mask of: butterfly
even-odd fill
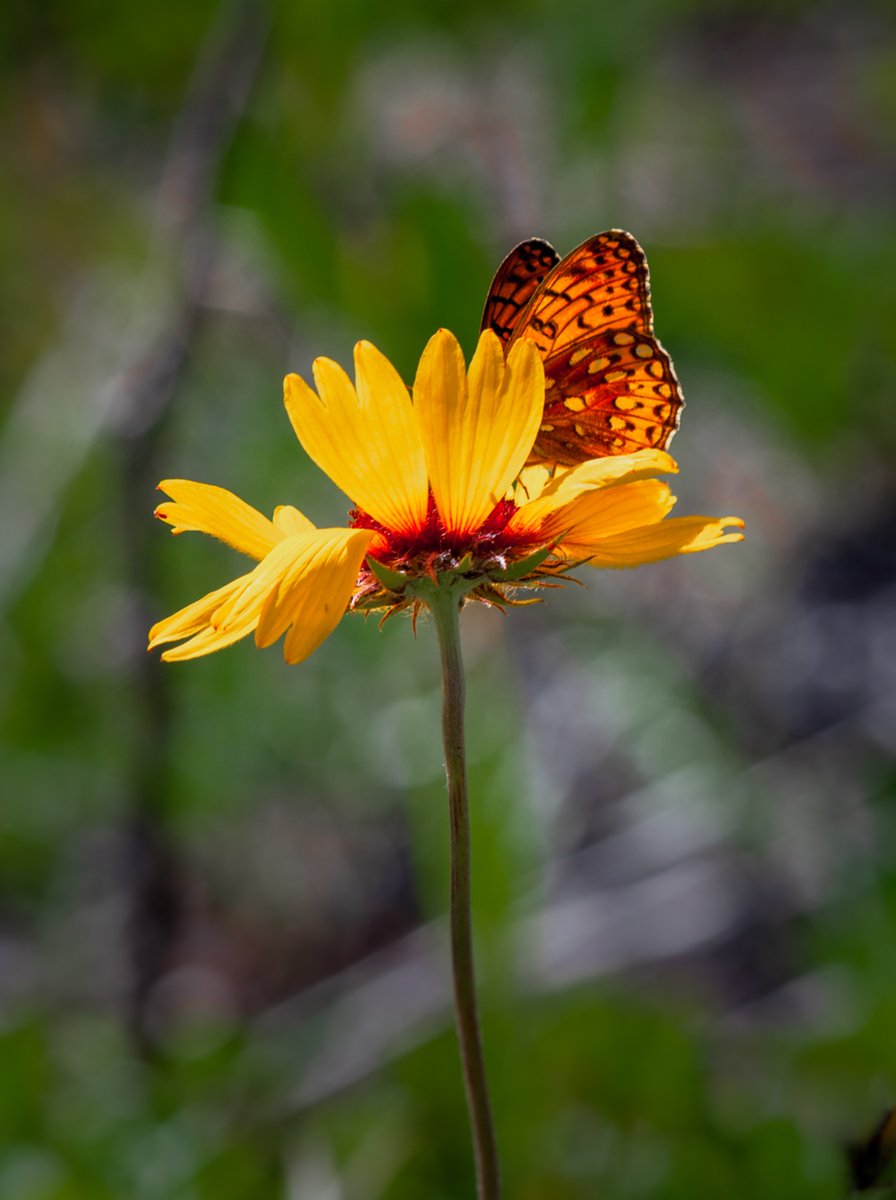
[[[666,448],[678,426],[684,398],[668,354],[654,336],[646,254],[632,235],[618,229],[596,234],[561,259],[550,243],[534,237],[515,246],[500,265],[488,293],[480,329],[493,329],[507,348],[521,337],[535,342],[544,361],[546,393],[543,420],[529,461],[572,466],[592,458]]]

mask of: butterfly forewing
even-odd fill
[[[649,278],[644,253],[631,235],[617,230],[594,236],[564,257],[544,278],[517,323],[514,333],[534,341],[545,355],[587,339],[605,329],[634,326],[647,333],[653,331],[649,298]]]
[[[613,230],[595,235],[557,263],[541,277],[504,338],[508,344],[523,337],[536,343],[545,362],[546,394],[543,422],[529,461],[571,466],[591,458],[666,447],[678,426],[683,397],[669,357],[653,335],[648,268],[643,250],[629,233]],[[484,328],[492,298],[512,253],[499,270],[485,309]]]
[[[559,260],[559,255],[551,245],[542,239],[534,238],[520,243],[509,253],[498,268],[489,290],[482,318],[480,330],[493,329],[505,345],[510,340],[522,313],[543,280]]]

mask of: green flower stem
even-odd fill
[[[460,644],[459,613],[462,596],[449,586],[435,591],[427,599],[436,626],[441,656],[443,695],[443,734],[450,817],[451,869],[451,934],[455,1013],[476,1162],[479,1200],[499,1200],[501,1191],[500,1172],[483,1056],[475,989],[470,892],[470,837],[469,804],[464,735],[464,700],[465,686]]]

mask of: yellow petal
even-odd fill
[[[539,529],[550,516],[585,494],[598,490],[624,485],[660,474],[676,473],[679,467],[671,457],[663,451],[645,450],[629,455],[611,456],[587,461],[569,470],[557,474],[546,483],[536,498],[522,505],[507,527],[513,530]],[[556,524],[563,528],[563,522],[560,518]]]
[[[228,646],[251,631],[251,627],[224,631],[218,630],[210,623],[214,612],[235,595],[242,591],[250,577],[249,573],[208,594],[197,601],[153,626],[151,630],[148,650],[164,643],[186,639],[182,644],[164,652],[161,657],[166,661],[180,661],[205,655]]]
[[[338,364],[322,357],[315,361],[313,369],[319,396],[296,374],[285,379],[285,404],[296,435],[310,457],[348,495],[355,504],[391,530],[410,533],[425,521],[428,498],[425,461],[407,388],[388,360],[367,341],[355,346],[356,390]]]
[[[341,617],[356,581],[361,561],[373,534],[370,530],[318,529],[283,539],[247,578],[242,590],[233,594],[211,615],[210,624],[221,630],[258,628],[256,639],[258,646],[268,645],[284,632],[285,624],[272,634],[272,614],[280,611],[278,596],[289,592],[298,580],[308,579],[311,593],[330,587],[327,572],[338,566],[350,580],[347,596],[329,632]]]
[[[450,532],[464,535],[480,527],[495,505],[504,497],[523,466],[537,434],[544,403],[544,375],[540,355],[532,343],[522,340],[514,344],[506,361],[498,337],[490,330],[483,332],[466,378],[462,353],[454,336],[442,329],[429,342],[420,361],[414,386],[414,401],[433,495],[444,525]]]
[[[154,515],[172,525],[175,535],[189,530],[207,533],[255,559],[262,559],[281,537],[271,521],[231,492],[217,486],[185,480],[163,480],[157,487],[171,497],[171,502],[164,502],[156,508]]]
[[[296,507],[289,505],[282,505],[275,508],[273,516],[273,523],[282,536],[290,536],[297,533],[308,532],[313,530],[317,527],[303,514]]]
[[[227,631],[242,629],[244,633],[255,629],[264,604],[269,595],[278,585],[296,558],[302,555],[307,541],[322,532],[317,530],[310,533],[304,532],[282,539],[245,579],[243,587],[235,591],[211,614],[210,623],[216,629]]]
[[[219,603],[208,615],[204,626],[188,641],[162,655],[164,661],[179,661],[211,653],[229,646],[252,632],[256,626],[265,596],[276,579],[271,560],[276,552],[282,558],[280,549],[285,543],[281,542],[254,570],[220,591],[224,593]]]
[[[270,645],[292,624],[285,648],[286,661],[296,662],[308,656],[333,630],[348,606],[372,532],[364,530],[312,529],[282,539],[256,568],[154,626],[150,634],[150,649],[164,642],[190,639],[161,655],[167,661],[176,661],[208,654],[228,646],[255,630],[258,646]]]
[[[302,546],[267,597],[258,622],[255,642],[260,646],[270,645],[288,629],[283,655],[289,663],[296,663],[308,657],[335,628],[344,614],[354,591],[360,567],[372,536],[371,531],[336,529],[327,529],[306,536]]]
[[[212,614],[234,595],[243,588],[251,573],[247,574],[206,595],[172,615],[154,624],[149,633],[148,649],[152,650],[158,645],[188,637],[207,627]]]
[[[187,641],[162,653],[161,658],[167,662],[183,661],[204,656],[228,647],[243,638],[251,631],[251,627],[224,631],[208,626]]]
[[[526,466],[520,472],[513,491],[513,498],[519,507],[539,497],[546,485],[552,477],[552,470],[546,465],[540,463]]]
[[[663,520],[676,502],[667,484],[654,480],[641,480],[630,484],[585,493],[547,518],[540,528],[540,538],[547,542],[560,537],[559,551],[574,557],[582,557],[581,550],[594,545],[601,546],[606,539],[638,528],[655,524]]]
[[[690,516],[669,519],[608,538],[593,545],[588,551],[590,566],[615,568],[632,567],[682,554],[704,551],[719,545],[743,540],[743,521],[737,517],[714,518],[702,516]]]

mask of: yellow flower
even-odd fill
[[[675,501],[667,485],[654,477],[678,470],[668,453],[653,450],[592,460],[568,470],[528,463],[545,404],[543,366],[535,345],[522,339],[506,355],[493,332],[483,333],[468,371],[454,335],[441,329],[429,342],[418,365],[412,398],[393,365],[367,341],[355,347],[355,383],[331,360],[319,359],[312,365],[317,392],[295,374],[285,380],[285,405],[295,433],[308,454],[355,503],[346,528],[318,529],[293,506],[278,507],[270,520],[225,489],[185,480],[164,480],[158,487],[171,498],[155,510],[178,533],[190,530],[211,534],[258,562],[255,568],[152,627],[149,646],[180,642],[161,656],[169,662],[209,654],[254,632],[257,646],[268,646],[285,633],[284,656],[292,664],[310,656],[349,610],[420,610],[429,588],[453,586],[464,599],[513,604],[515,591],[557,578],[572,566],[629,567],[742,539],[739,518],[666,517]]]

